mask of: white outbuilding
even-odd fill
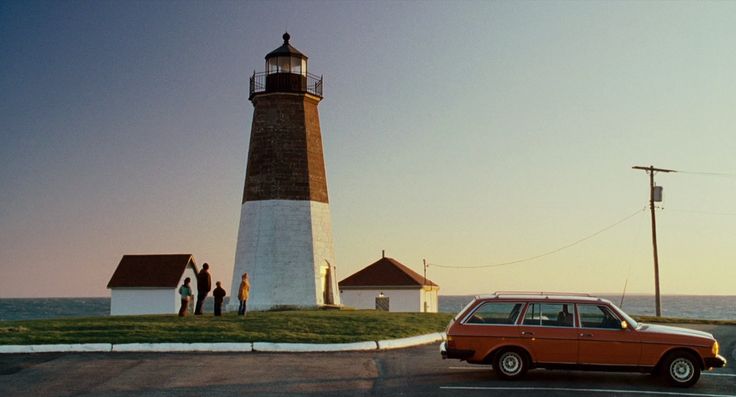
[[[194,258],[191,254],[161,254],[157,255],[124,255],[121,260],[107,286],[111,291],[111,298],[110,315],[170,314],[178,313],[181,303],[178,290],[188,276],[191,280],[190,286],[194,295],[197,291],[197,280],[196,275],[198,271]],[[191,301],[190,308],[194,305]]]
[[[384,256],[379,260],[339,282],[340,298],[343,305],[360,309],[377,309],[381,306],[391,312],[438,312],[438,296],[439,286],[430,280],[392,258]]]

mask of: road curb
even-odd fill
[[[35,345],[0,345],[0,353],[36,353],[59,352],[108,352],[112,351],[112,344],[108,343],[98,343],[96,344],[57,344]]]
[[[257,342],[249,343],[138,343],[116,344],[105,343],[89,344],[57,344],[35,345],[0,345],[0,354],[17,354],[63,352],[282,352],[286,353],[317,352],[368,351],[398,349],[422,345],[442,341],[446,337],[444,333],[434,333],[417,336],[390,340],[326,344]]]
[[[344,343],[328,344],[311,344],[289,343],[277,343],[255,342],[253,344],[253,351],[262,352],[325,352],[348,351],[362,351],[377,350],[378,346],[377,342],[370,341],[368,342]]]
[[[442,333],[432,333],[434,334],[429,334],[405,338],[391,340],[379,341],[377,342],[379,351],[380,350],[397,349],[426,344],[441,341],[445,339],[445,335]]]
[[[252,343],[130,343],[128,344],[112,344],[112,352],[249,352],[253,351]]]

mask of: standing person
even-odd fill
[[[238,312],[239,315],[245,316],[246,312],[246,308],[247,300],[249,296],[250,284],[248,277],[248,272],[243,273],[238,293],[238,297],[240,301],[240,304]]]
[[[202,308],[205,299],[211,289],[211,277],[208,271],[209,267],[208,263],[204,263],[202,266],[202,270],[198,273],[197,278],[197,288],[198,292],[194,315],[202,315]]]
[[[221,286],[221,281],[216,281],[216,287],[213,292],[214,300],[214,316],[221,316],[222,305],[226,292]]]
[[[178,314],[181,318],[187,314],[189,301],[193,295],[191,288],[189,285],[192,280],[188,277],[184,279],[184,284],[180,287],[179,292],[181,296],[181,307]]]

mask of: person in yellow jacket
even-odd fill
[[[238,314],[245,316],[246,312],[246,308],[247,300],[249,296],[250,284],[247,271],[246,273],[243,273],[240,285],[238,292],[238,296],[240,303]]]

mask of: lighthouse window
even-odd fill
[[[306,76],[307,72],[307,64],[306,60],[298,57],[274,57],[267,60],[266,69],[268,74],[279,73],[289,73],[300,74]]]
[[[279,66],[278,71],[281,73],[288,73],[290,70],[290,58],[288,57],[278,57]]]
[[[272,58],[268,60],[267,67],[267,72],[270,74],[279,72],[278,71],[278,64],[277,59],[279,58]]]
[[[290,68],[291,73],[298,74],[302,74],[302,70],[301,65],[302,67],[301,59],[296,57],[292,57],[291,60],[291,70]]]

